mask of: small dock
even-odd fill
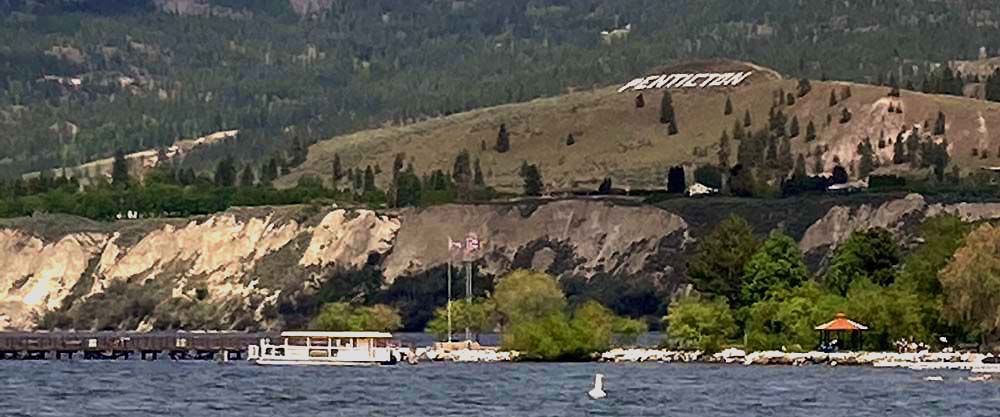
[[[258,344],[261,338],[277,337],[277,333],[209,332],[166,332],[144,333],[120,332],[54,332],[8,333],[0,332],[0,361],[19,360],[128,360],[132,359],[151,360],[166,358],[173,360],[219,360],[224,361],[246,359],[247,346]]]

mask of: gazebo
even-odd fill
[[[846,315],[842,313],[837,313],[832,321],[826,323],[815,327],[816,330],[821,332],[821,338],[823,346],[829,346],[831,339],[831,335],[835,335],[835,339],[839,341],[843,341],[843,337],[846,333],[850,334],[851,344],[854,349],[861,350],[863,343],[863,332],[869,329],[867,326],[848,319]]]

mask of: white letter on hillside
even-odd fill
[[[729,73],[724,73],[718,78],[708,85],[711,87],[715,87],[724,85],[736,74],[731,72],[727,72]]]
[[[679,87],[683,85],[686,81],[692,77],[692,74],[674,74],[675,78],[665,87],[668,88]]]
[[[728,81],[727,85],[732,86],[737,86],[747,79],[754,72],[745,72],[736,75]]]
[[[698,83],[697,85],[699,79],[708,76],[708,74],[702,74],[697,74],[690,78],[682,87],[691,88],[697,87]]]
[[[644,90],[650,88],[649,83],[655,81],[660,77],[658,76],[650,76],[643,79],[643,80],[640,84],[634,87],[635,90]]]
[[[625,92],[627,90],[634,87],[640,83],[645,79],[643,78],[637,78],[632,80],[618,90],[619,93]]]
[[[661,75],[656,82],[652,83],[649,87],[650,88],[662,89],[669,81],[673,76],[673,75],[668,76],[666,75]]]

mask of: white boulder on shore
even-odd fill
[[[900,367],[915,369],[939,369],[966,368],[981,364],[988,355],[972,353],[927,352],[911,353],[881,352],[839,352],[829,353],[812,351],[799,353],[778,351],[761,351],[749,353],[735,348],[730,348],[711,355],[704,355],[702,351],[689,352],[652,349],[614,349],[601,355],[600,360],[607,362],[684,362],[741,363],[745,365],[786,365],[799,366],[809,364],[851,365],[855,366]]]

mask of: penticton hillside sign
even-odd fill
[[[619,93],[630,91],[640,91],[650,89],[725,87],[734,87],[740,85],[752,75],[752,71],[746,72],[704,73],[661,74],[633,79],[619,89]]]

